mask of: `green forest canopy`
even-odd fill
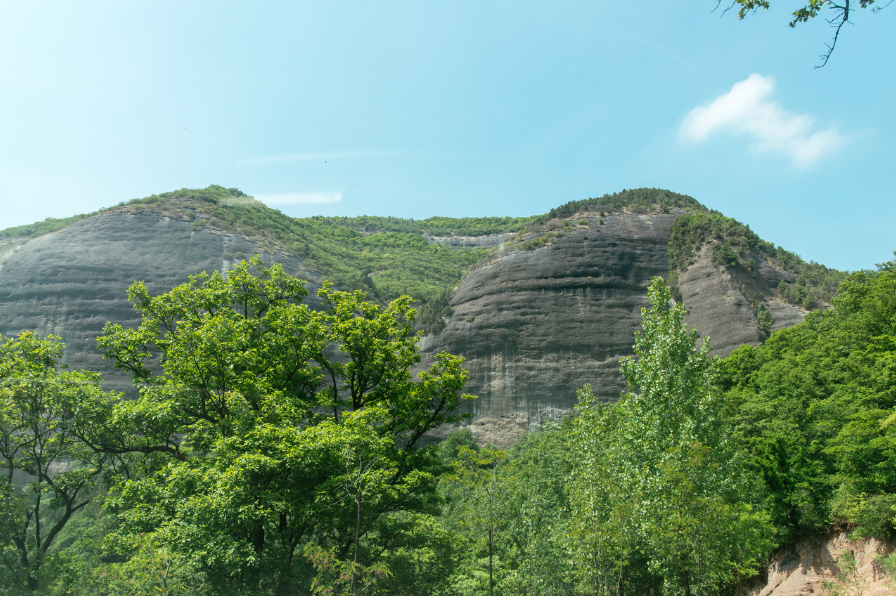
[[[150,297],[139,283],[129,293],[144,321],[137,330],[107,325],[100,345],[107,355],[133,373],[139,399],[101,392],[96,374],[59,368],[60,342],[28,334],[0,341],[0,447],[7,462],[38,477],[28,487],[0,484],[0,594],[362,594],[471,596],[488,592],[558,596],[562,594],[721,596],[750,580],[772,548],[836,527],[847,527],[855,537],[894,535],[896,423],[896,260],[846,278],[831,309],[810,314],[805,322],[774,334],[760,348],[742,347],[724,360],[712,357],[683,324],[684,308],[669,305],[669,288],[654,278],[633,358],[622,367],[630,388],[615,405],[598,404],[586,387],[579,395],[578,415],[525,435],[508,451],[478,444],[468,431],[459,431],[439,446],[422,446],[419,438],[431,426],[454,421],[465,377],[459,359],[444,354],[429,374],[413,380],[408,371],[418,359],[408,298],[383,308],[352,294],[322,290],[332,310],[319,314],[301,306],[302,282],[259,264],[241,265],[228,276],[202,275],[162,296]],[[77,462],[60,475],[49,467],[59,456]],[[149,356],[161,357],[161,373],[144,365]],[[349,358],[338,358],[326,346],[338,346]],[[26,514],[45,523],[21,523]]]

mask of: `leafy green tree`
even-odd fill
[[[0,469],[5,477],[0,482],[0,524],[3,530],[0,546],[10,585],[33,591],[46,584],[44,571],[51,549],[64,527],[92,500],[94,488],[108,462],[108,456],[93,452],[84,445],[70,423],[73,409],[82,401],[92,401],[103,395],[98,374],[66,370],[60,363],[63,347],[58,338],[51,336],[43,339],[29,332],[14,338],[0,338]]]
[[[618,476],[621,461],[615,434],[620,410],[612,405],[600,404],[587,384],[578,394],[577,413],[571,435],[573,470],[568,482],[570,510],[567,556],[575,568],[579,592],[596,596],[624,593],[623,581],[637,545],[637,538],[629,521],[639,497],[625,492]]]
[[[879,265],[877,271],[852,273],[840,286],[840,293],[829,310],[808,314],[804,323],[775,333],[760,347],[739,347],[723,363],[723,380],[730,419],[749,468],[761,482],[766,506],[785,540],[825,529],[836,523],[852,524],[859,536],[889,537],[894,529],[892,507],[896,500],[896,429],[893,424],[896,403],[896,270],[893,261]]]
[[[507,452],[490,446],[480,449],[472,449],[461,445],[457,452],[452,479],[467,496],[460,514],[479,536],[479,542],[487,553],[486,567],[487,571],[487,579],[484,589],[490,596],[494,595],[495,583],[496,550],[497,533],[503,529],[506,519],[502,514],[506,500],[506,479],[500,472],[507,459]]]
[[[317,573],[305,560],[305,546],[312,543],[350,565],[350,590],[357,567],[369,568],[407,539],[397,518],[435,511],[438,462],[433,449],[420,446],[421,439],[431,428],[463,418],[455,412],[466,377],[459,358],[442,353],[430,369],[413,378],[410,370],[420,362],[409,297],[402,297],[384,308],[365,302],[363,294],[320,290],[330,310],[315,313],[300,302],[306,294],[302,281],[286,275],[277,264],[267,269],[256,259],[224,274],[201,275],[161,296],[149,296],[144,284],[135,283],[128,292],[143,321],[135,330],[108,324],[99,342],[107,357],[133,373],[137,399],[86,403],[80,409],[83,439],[99,452],[141,457],[123,472],[128,479],[112,489],[106,507],[117,515],[121,525],[108,542],[126,555],[134,552],[136,537],[147,536],[165,547],[173,560],[197,570],[214,590],[292,593]]]
[[[506,495],[504,541],[499,545],[508,570],[504,578],[498,585],[501,594],[521,594],[547,596],[569,594],[573,581],[565,550],[568,545],[569,527],[569,499],[567,484],[571,469],[569,460],[570,436],[570,421],[557,422],[548,420],[538,430],[524,433],[508,451],[508,463],[504,466],[507,490]]]
[[[671,303],[671,291],[660,278],[654,278],[648,290],[650,308],[642,310],[643,333],[637,334],[634,357],[623,359],[621,368],[630,388],[607,413],[586,398],[580,409],[582,420],[578,433],[580,449],[588,451],[578,453],[576,514],[607,529],[606,535],[592,534],[586,559],[594,562],[588,572],[596,594],[621,593],[620,570],[631,564],[629,578],[639,578],[634,593],[646,593],[655,576],[661,578],[663,594],[708,595],[753,574],[771,545],[766,517],[751,506],[751,491],[740,470],[738,454],[726,428],[718,379],[719,359],[710,358],[707,339],[698,348],[696,332],[683,326],[684,306]],[[627,559],[635,551],[644,552],[643,569],[636,569]]]

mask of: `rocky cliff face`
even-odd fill
[[[701,337],[709,337],[713,353],[725,356],[742,344],[757,345],[762,338],[751,301],[755,295],[769,310],[773,318],[772,331],[791,326],[803,320],[804,312],[793,306],[775,299],[774,290],[782,280],[792,284],[796,279],[795,274],[774,267],[763,260],[759,260],[755,276],[743,271],[716,267],[711,264],[711,252],[706,245],[699,253],[693,264],[679,276],[678,285],[683,303],[689,308],[685,323],[697,329]]]
[[[880,557],[894,552],[894,542],[882,542],[873,538],[851,541],[847,532],[837,532],[833,534],[804,538],[794,545],[778,552],[767,566],[763,575],[752,588],[743,592],[746,596],[805,596],[826,594],[822,586],[825,581],[840,587],[842,594],[854,594],[864,596],[884,596],[896,593],[896,582],[881,568]],[[851,574],[845,565],[838,565],[838,560],[848,553],[854,557],[856,569]]]
[[[509,240],[515,234],[509,233],[478,236],[462,236],[458,235],[446,236],[426,236],[428,241],[450,247],[477,248],[494,248]]]
[[[568,412],[576,401],[576,390],[589,382],[599,399],[614,401],[625,387],[618,368],[618,358],[630,354],[651,277],[668,275],[667,245],[676,213],[598,215],[591,212],[548,224],[550,241],[538,249],[514,251],[508,235],[432,239],[454,246],[497,246],[491,260],[469,274],[457,289],[452,302],[454,313],[441,333],[423,339],[426,353],[445,350],[465,357],[470,376],[468,392],[480,396],[470,407],[475,419],[471,428],[483,439],[506,447],[522,432]],[[66,345],[66,360],[71,366],[104,372],[108,386],[122,390],[129,384],[125,374],[114,373],[95,348],[95,339],[106,322],[136,325],[135,313],[126,298],[126,289],[135,280],[144,280],[152,294],[164,292],[201,271],[227,270],[236,254],[253,255],[264,250],[244,236],[207,229],[194,229],[190,222],[154,213],[109,212],[80,221],[62,230],[25,242],[6,242],[0,248],[0,334],[11,335],[26,330],[60,335]],[[781,279],[793,282],[793,275],[760,262],[755,275],[713,267],[707,250],[679,278],[679,288],[689,312],[687,322],[712,339],[716,352],[724,355],[742,343],[757,343],[761,336],[750,300],[759,295],[775,317],[775,328],[797,323],[803,316],[796,308],[774,301],[773,290]],[[284,253],[262,255],[267,262],[280,261],[288,272],[313,281],[308,288],[314,297],[316,275],[303,269],[301,261]],[[529,234],[534,240],[545,232]]]
[[[209,230],[193,230],[189,222],[151,214],[108,213],[85,219],[57,232],[36,238],[7,251],[0,275],[0,334],[11,335],[27,330],[60,335],[66,346],[65,359],[73,368],[83,368],[103,372],[109,388],[124,390],[130,381],[126,375],[114,371],[97,350],[95,340],[106,321],[134,326],[138,320],[125,292],[134,280],[144,280],[152,294],[162,293],[187,280],[190,275],[205,271],[225,270],[233,264],[225,258],[233,253],[256,254],[259,246],[243,237]],[[303,273],[298,262],[287,255],[267,255],[263,257],[268,261],[279,260],[291,274]]]
[[[536,428],[547,419],[560,417],[576,404],[576,391],[588,382],[600,400],[615,401],[626,386],[619,372],[619,358],[631,354],[635,332],[640,328],[640,308],[647,306],[646,290],[652,276],[669,276],[667,250],[674,213],[642,215],[618,214],[599,217],[593,213],[580,213],[569,220],[583,223],[562,228],[564,236],[553,238],[547,246],[496,256],[494,261],[470,273],[457,289],[452,304],[454,312],[443,332],[425,341],[427,351],[445,350],[465,357],[470,376],[467,391],[480,397],[468,406],[475,417],[470,428],[480,438],[505,447],[523,431]],[[795,307],[774,301],[773,290],[782,278],[790,282],[796,277],[761,262],[756,276],[743,279],[739,273],[712,266],[706,249],[679,279],[680,290],[689,312],[686,321],[703,336],[711,335],[715,354],[726,355],[742,343],[758,344],[761,335],[750,299],[758,293],[776,318],[774,328],[792,325],[803,318]]]

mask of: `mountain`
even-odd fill
[[[237,261],[256,254],[307,280],[311,294],[326,278],[342,290],[362,289],[382,303],[406,292],[419,301],[419,325],[430,333],[421,342],[427,355],[443,349],[465,357],[470,376],[468,391],[480,397],[471,406],[474,432],[484,439],[505,446],[523,431],[568,411],[575,402],[575,391],[587,382],[601,399],[614,400],[624,386],[618,371],[618,357],[629,355],[652,275],[668,278],[689,310],[688,322],[711,339],[716,352],[724,355],[742,343],[757,344],[772,330],[798,323],[808,308],[825,308],[842,274],[799,258],[758,238],[747,226],[709,210],[691,197],[657,189],[638,189],[566,204],[544,215],[525,218],[431,218],[419,221],[378,217],[291,219],[236,190],[213,186],[206,189],[177,191],[131,201],[95,213],[0,231],[0,334],[11,335],[28,329],[61,336],[66,345],[66,361],[73,367],[102,371],[110,388],[127,389],[128,377],[112,370],[95,348],[95,338],[107,321],[127,325],[137,322],[125,294],[132,280],[144,280],[151,293],[161,293],[202,271],[225,271]]]

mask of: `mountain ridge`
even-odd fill
[[[151,293],[162,293],[200,271],[226,271],[238,261],[260,253],[265,263],[281,262],[288,273],[307,279],[315,308],[314,290],[327,278],[342,290],[362,290],[381,303],[407,292],[418,301],[418,327],[430,332],[422,342],[429,356],[442,349],[465,357],[471,374],[468,391],[481,397],[469,407],[475,418],[471,428],[484,440],[507,445],[519,434],[571,409],[577,389],[589,382],[600,400],[613,401],[624,387],[618,372],[618,359],[629,354],[651,276],[669,278],[690,312],[687,322],[712,339],[717,352],[724,355],[742,343],[758,344],[771,330],[794,324],[811,308],[825,308],[832,294],[828,286],[813,283],[809,269],[820,271],[823,282],[841,273],[802,260],[758,238],[747,226],[706,208],[690,197],[658,189],[636,189],[562,205],[544,215],[525,218],[432,218],[418,221],[366,216],[355,218],[291,218],[234,189],[212,186],[205,189],[176,191],[120,204],[57,227],[59,220],[35,226],[25,240],[0,230],[0,333],[11,335],[27,329],[61,335],[67,346],[66,359],[74,366],[103,371],[112,387],[127,385],[99,356],[93,342],[106,320],[131,326],[136,320],[126,300],[126,288],[134,280],[145,280]]]

